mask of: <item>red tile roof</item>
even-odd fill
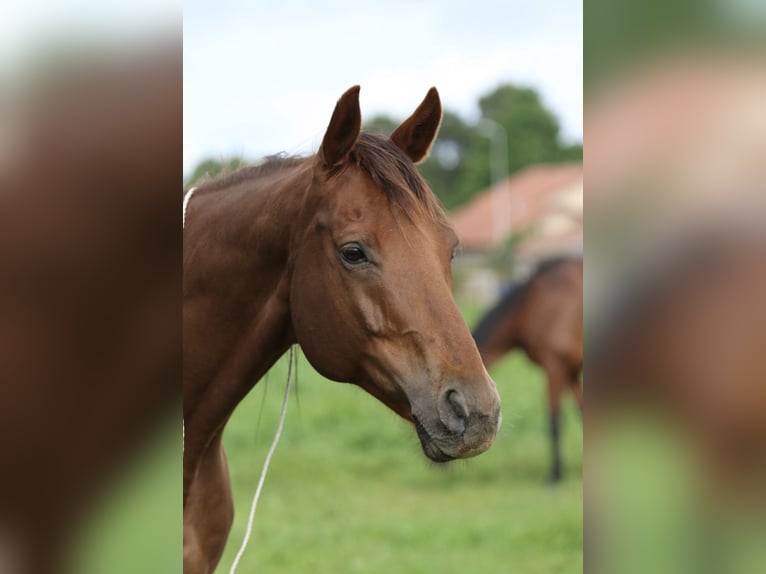
[[[556,199],[558,195],[574,188],[582,194],[583,167],[581,163],[535,165],[524,168],[507,179],[494,185],[475,196],[474,200],[451,213],[451,220],[461,240],[464,249],[468,251],[482,251],[491,250],[499,246],[513,233],[526,229],[552,215],[570,215],[574,227],[555,234],[536,239],[550,245],[552,250],[556,242],[555,235],[570,247],[574,244],[582,245],[582,217],[581,206],[575,212],[557,203]],[[529,241],[535,241],[534,235]]]

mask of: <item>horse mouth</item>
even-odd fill
[[[443,463],[455,460],[455,457],[449,455],[440,449],[423,425],[413,413],[412,418],[416,431],[420,440],[422,449],[425,455],[431,460],[438,463]]]

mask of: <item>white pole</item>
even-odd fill
[[[498,245],[511,231],[511,209],[509,193],[507,193],[507,183],[509,174],[508,159],[508,135],[506,130],[500,123],[488,118],[482,118],[478,123],[479,131],[490,141],[490,151],[489,156],[491,184],[493,188],[492,197],[492,231],[493,241]]]

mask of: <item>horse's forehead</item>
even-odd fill
[[[341,217],[356,220],[386,216],[390,211],[387,197],[384,190],[377,185],[368,176],[356,175],[344,179],[336,188],[331,190],[331,202],[335,213]]]
[[[377,184],[373,180],[363,169],[350,167],[328,186],[330,194],[336,197],[342,202],[376,202],[385,198],[385,191]]]
[[[434,242],[438,245],[453,248],[457,242],[457,235],[446,221],[440,221],[430,215],[425,206],[418,206],[414,195],[409,199],[413,205],[408,209],[402,205],[361,169],[350,170],[328,187],[329,224],[338,232],[349,226],[359,231],[363,230],[383,241],[392,241],[401,236],[410,247],[422,241]]]
[[[354,170],[343,177],[329,189],[327,204],[331,211],[336,224],[353,223],[365,224],[370,226],[385,225],[395,218],[391,203],[385,191],[361,170]]]

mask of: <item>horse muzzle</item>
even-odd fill
[[[492,445],[502,420],[499,397],[495,394],[488,408],[483,410],[470,409],[466,398],[459,389],[449,388],[440,393],[437,403],[435,416],[428,417],[416,414],[413,409],[412,419],[424,453],[428,458],[436,462],[446,462],[459,458],[466,458],[478,455],[485,451]]]

